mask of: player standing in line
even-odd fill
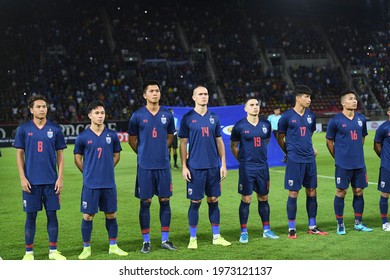
[[[374,140],[374,149],[376,153],[381,160],[379,176],[378,183],[378,189],[381,193],[379,203],[379,208],[382,221],[382,229],[385,231],[390,231],[390,224],[388,221],[388,200],[390,192],[390,102],[387,105],[387,112],[388,120],[383,123],[377,128]]]
[[[93,218],[98,211],[104,211],[105,215],[105,223],[108,234],[109,242],[109,254],[114,254],[120,256],[127,256],[128,253],[119,248],[117,244],[118,226],[116,217],[117,207],[117,191],[115,179],[114,169],[120,159],[120,153],[122,149],[117,134],[112,130],[106,128],[104,124],[105,116],[105,107],[103,101],[93,101],[88,106],[88,116],[91,121],[90,127],[80,133],[76,139],[74,150],[74,162],[77,167],[83,174],[83,186],[81,196],[81,201],[80,210],[83,214],[81,226],[81,230],[84,247],[82,252],[78,258],[85,259],[91,256],[91,247],[90,243],[93,226]]]
[[[369,232],[374,231],[361,222],[364,208],[364,202],[363,191],[368,185],[368,181],[364,157],[364,152],[363,148],[365,137],[367,134],[366,117],[354,111],[357,109],[357,99],[354,90],[346,89],[340,95],[340,100],[343,108],[342,112],[335,115],[328,123],[326,135],[326,144],[330,153],[335,160],[335,172],[336,194],[334,200],[334,207],[337,223],[337,228],[336,233],[340,235],[345,235],[346,231],[344,223],[344,200],[350,183],[353,191],[353,205],[355,220],[354,228],[358,231]]]
[[[269,185],[270,181],[269,170],[267,160],[267,146],[271,133],[271,125],[269,121],[264,119],[259,118],[260,108],[259,101],[255,99],[249,99],[245,104],[244,108],[248,115],[236,123],[231,132],[231,143],[230,147],[233,154],[239,162],[239,174],[238,191],[241,195],[241,200],[239,208],[239,217],[241,229],[241,233],[239,241],[242,243],[248,243],[248,237],[247,224],[248,220],[251,200],[253,191],[257,192],[258,208],[258,212],[262,221],[263,227],[263,237],[266,238],[276,239],[280,238],[270,228],[270,209],[268,201]]]
[[[180,154],[182,165],[182,175],[187,184],[187,198],[191,200],[188,212],[188,218],[190,230],[190,239],[188,249],[197,249],[197,232],[199,217],[199,209],[204,196],[206,194],[209,211],[209,220],[212,226],[213,240],[214,245],[228,246],[232,244],[225,240],[220,234],[220,210],[218,204],[218,198],[221,194],[221,181],[227,176],[225,149],[222,137],[219,116],[209,111],[207,107],[209,98],[208,91],[204,86],[197,86],[193,91],[192,97],[195,103],[195,107],[183,116],[181,120],[179,133],[180,143]],[[187,142],[189,145],[187,154]]]
[[[28,106],[33,118],[29,121],[20,125],[17,130],[14,145],[16,149],[16,157],[23,197],[23,209],[26,213],[25,232],[25,236],[26,252],[22,260],[34,260],[33,248],[36,229],[36,224],[37,212],[42,210],[42,203],[46,209],[47,222],[47,228],[49,240],[49,259],[54,260],[67,260],[57,249],[58,231],[58,225],[57,212],[60,208],[60,193],[63,188],[64,158],[63,151],[66,147],[64,136],[59,126],[47,120],[48,104],[47,99],[41,95],[34,95],[28,101]]]
[[[173,114],[165,108],[160,107],[159,103],[161,96],[160,87],[157,81],[146,81],[143,87],[143,96],[146,101],[146,106],[139,109],[133,113],[129,121],[128,135],[129,134],[128,142],[130,146],[137,155],[137,173],[135,191],[135,196],[140,199],[140,204],[139,219],[143,240],[142,253],[149,253],[151,248],[150,231],[150,208],[153,196],[158,196],[160,207],[161,239],[162,243],[161,248],[169,250],[178,250],[169,239],[171,217],[170,198],[172,195],[172,179],[168,151],[168,147],[172,144],[173,135],[175,131]]]
[[[316,224],[317,208],[318,208],[317,199],[317,171],[315,158],[317,151],[313,148],[312,139],[312,135],[316,129],[316,116],[309,108],[311,101],[311,89],[305,85],[297,85],[294,90],[295,94],[295,106],[284,113],[279,121],[278,128],[278,143],[281,148],[287,155],[287,161],[284,186],[289,192],[287,203],[287,211],[289,231],[288,238],[293,239],[297,239],[296,229],[297,198],[302,185],[306,190],[306,208],[308,216],[308,234],[327,235],[328,233],[320,229]]]
[[[174,162],[174,168],[177,169],[179,168],[177,164],[177,160],[178,156],[177,152],[178,146],[178,138],[177,133],[178,129],[177,122],[177,118],[174,118],[175,130],[174,136],[171,144],[169,147],[169,162],[171,158],[171,148]],[[169,110],[174,116],[174,110],[171,108]]]

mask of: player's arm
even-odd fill
[[[79,154],[75,154],[74,157],[74,162],[76,166],[81,172],[82,174],[83,172],[83,155]]]
[[[286,155],[287,155],[287,152],[285,140],[285,133],[283,132],[279,132],[278,135],[278,143],[281,148]]]
[[[234,156],[238,161],[239,159],[239,150],[238,146],[239,142],[237,141],[232,141],[231,139],[230,144],[230,148]]]
[[[113,154],[114,164],[114,168],[116,166],[120,159],[120,152],[115,153]]]
[[[218,152],[221,162],[220,174],[221,180],[225,179],[227,175],[226,160],[225,148],[224,143],[222,139],[222,137],[216,137],[217,146]]]
[[[175,134],[168,134],[167,141],[167,146],[170,147],[173,141],[174,135]]]
[[[57,150],[56,152],[57,156],[57,160],[58,176],[55,186],[56,194],[58,194],[62,191],[63,187],[63,182],[64,164],[64,155],[63,150]]]
[[[374,142],[374,150],[376,153],[378,157],[380,157],[382,145],[381,143]]]
[[[326,145],[332,157],[334,158],[334,151],[335,153],[334,146],[334,140],[328,139],[327,137],[326,141]]]
[[[30,183],[26,177],[25,174],[24,169],[25,157],[25,153],[23,149],[16,149],[16,155],[17,165],[19,173],[22,190],[29,193],[31,192],[31,187]]]
[[[135,134],[135,136],[129,135],[128,138],[128,142],[133,151],[137,154],[138,152],[138,138]]]
[[[186,164],[187,160],[187,148],[188,138],[180,138],[180,156],[182,167],[182,173],[183,179],[189,182],[190,180],[191,182],[191,175],[189,170]]]

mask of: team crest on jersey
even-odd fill
[[[288,184],[290,187],[293,186],[294,180],[288,180]]]
[[[192,188],[188,188],[188,195],[192,195],[193,191]]]
[[[362,126],[362,122],[359,117],[358,122],[358,124],[361,128]]]
[[[243,185],[241,184],[239,184],[239,191],[242,191],[243,189]]]
[[[50,128],[48,132],[47,130],[47,135],[49,139],[53,138],[54,133],[53,132]]]
[[[310,124],[312,124],[312,119],[310,115],[308,115],[307,118],[307,122]]]
[[[380,184],[381,188],[385,188],[385,182],[383,181],[382,180]]]
[[[25,200],[23,200],[23,207],[26,208],[27,206],[27,201]]]
[[[262,130],[265,135],[268,131],[267,127],[263,126],[262,129]]]
[[[106,143],[109,144],[110,144],[112,139],[111,138],[108,134],[106,137]]]
[[[340,184],[341,180],[341,178],[339,177],[336,178],[336,183],[339,184]]]
[[[163,115],[162,114],[161,120],[162,124],[166,124],[167,122],[167,120],[165,116]]]
[[[82,208],[85,209],[87,208],[87,202],[86,201],[82,201]]]
[[[214,124],[215,122],[214,118],[211,116],[210,115],[210,119],[209,119],[211,124]]]

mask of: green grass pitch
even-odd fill
[[[118,245],[130,253],[126,258],[108,255],[108,239],[104,224],[104,214],[100,212],[95,216],[91,241],[92,251],[91,259],[100,260],[128,259],[133,260],[300,260],[385,260],[389,259],[390,233],[382,231],[379,210],[379,192],[376,185],[379,169],[379,159],[373,150],[373,140],[374,132],[370,131],[365,143],[365,157],[370,185],[365,191],[365,208],[363,221],[375,230],[370,233],[357,232],[353,230],[352,190],[348,189],[344,213],[347,232],[346,236],[337,236],[336,231],[336,224],[333,207],[333,202],[335,191],[334,174],[334,162],[325,146],[325,133],[316,133],[313,137],[314,145],[318,150],[317,162],[318,174],[318,209],[317,224],[324,230],[329,231],[329,236],[315,236],[307,234],[307,217],[305,207],[305,195],[302,191],[298,199],[297,230],[298,237],[295,241],[287,238],[287,226],[286,207],[287,191],[283,189],[284,167],[275,167],[270,170],[271,179],[269,199],[271,210],[271,227],[281,239],[273,240],[262,238],[262,228],[254,195],[248,225],[249,243],[243,245],[238,242],[240,231],[238,213],[240,197],[237,193],[238,170],[230,170],[222,185],[222,195],[219,202],[221,214],[221,234],[233,244],[229,247],[221,247],[212,245],[211,227],[208,220],[207,205],[205,200],[200,209],[200,218],[198,234],[198,250],[187,250],[189,232],[187,222],[187,213],[189,202],[186,198],[185,183],[181,176],[181,169],[172,169],[174,194],[171,200],[172,216],[170,240],[180,249],[172,252],[160,249],[160,225],[158,215],[159,207],[158,200],[154,197],[151,208],[151,227],[152,249],[150,254],[141,254],[142,239],[138,219],[139,200],[134,197],[134,186],[136,166],[136,158],[127,143],[122,143],[121,159],[116,168],[116,179],[118,190],[118,209],[117,216],[119,228]],[[21,189],[16,165],[15,148],[1,148],[3,155],[0,159],[0,180],[1,184],[0,207],[0,257],[7,260],[20,260],[24,254],[24,227],[25,215],[22,209]],[[61,197],[61,209],[58,213],[59,223],[59,249],[68,259],[76,260],[82,249],[82,243],[80,227],[82,216],[79,210],[82,176],[73,163],[73,145],[69,145],[65,152],[65,166],[64,187]],[[38,215],[34,251],[36,259],[48,259],[48,245],[45,214],[41,211]],[[225,152],[230,153],[228,146]]]

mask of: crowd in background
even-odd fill
[[[390,99],[390,62],[390,34],[389,21],[385,14],[372,17],[370,13],[354,14],[328,14],[322,9],[323,17],[316,16],[315,11],[308,8],[293,12],[282,7],[256,10],[245,8],[241,1],[207,2],[201,1],[197,3],[168,1],[161,5],[152,1],[63,1],[55,0],[51,1],[28,1],[20,11],[10,14],[0,22],[1,45],[0,60],[1,123],[16,123],[25,118],[27,97],[33,94],[42,94],[48,97],[50,104],[50,118],[60,123],[86,121],[86,105],[94,99],[105,101],[110,119],[127,120],[133,111],[145,104],[140,86],[144,80],[154,79],[160,82],[162,87],[162,106],[193,106],[192,91],[197,84],[203,84],[209,89],[211,106],[240,104],[249,97],[258,98],[261,102],[263,113],[268,114],[276,104],[284,111],[294,104],[292,89],[296,84],[306,84],[313,89],[313,111],[339,110],[337,96],[346,87],[353,86],[359,94],[362,109],[372,110],[381,109]],[[285,64],[286,59],[322,57],[328,57],[328,62],[321,65]],[[278,50],[281,55],[278,60],[268,56],[268,50]]]

